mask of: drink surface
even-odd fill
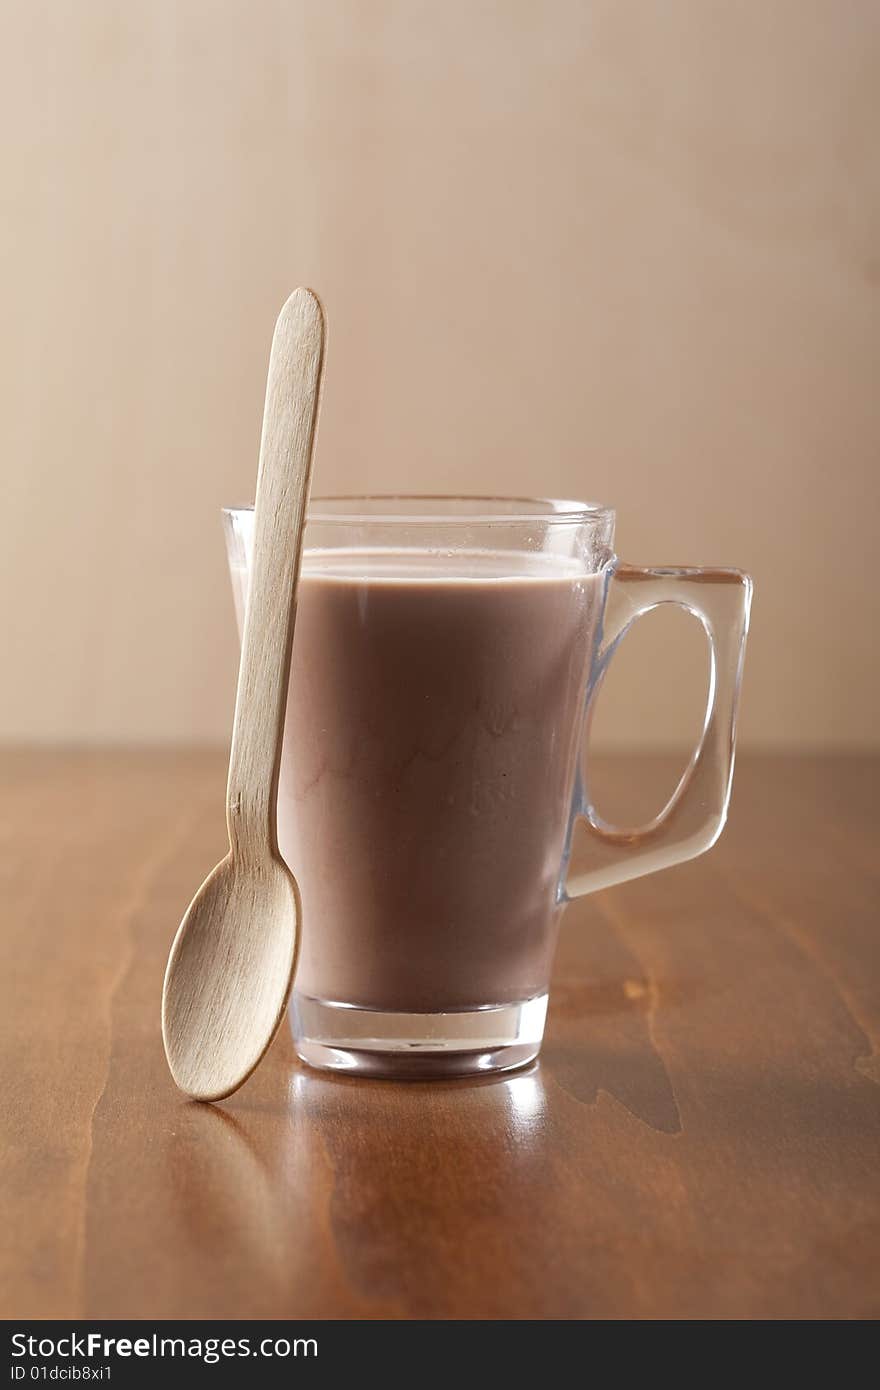
[[[450,551],[410,547],[391,549],[308,549],[304,552],[302,572],[304,576],[374,583],[418,583],[436,585],[457,585],[493,581],[501,583],[552,582],[584,578],[583,568],[575,558],[549,553],[475,549]]]

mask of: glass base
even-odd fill
[[[297,1053],[304,1062],[315,1068],[379,1077],[398,1078],[447,1078],[506,1071],[525,1065],[536,1057],[542,1043],[548,996],[544,994],[510,1004],[442,1013],[400,1013],[369,1009],[323,1000],[294,991],[290,1011],[290,1021]]]

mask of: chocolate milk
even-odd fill
[[[566,557],[480,552],[447,557],[417,551],[306,551],[301,578],[278,804],[278,842],[301,887],[304,933],[295,987],[300,994],[381,1010],[441,1012],[524,1000],[546,990],[558,921],[557,890],[582,724],[586,680],[602,596],[602,576],[587,576]],[[241,613],[244,585],[238,574],[236,599]]]

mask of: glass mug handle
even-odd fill
[[[710,659],[708,697],[701,737],[688,765],[669,801],[655,818],[640,828],[624,829],[610,825],[599,815],[591,799],[588,776],[581,774],[576,785],[561,896],[564,901],[681,863],[708,850],[717,841],[726,820],[733,772],[737,710],[752,592],[752,580],[739,570],[702,568],[651,569],[619,564],[611,573],[599,646],[588,689],[585,734],[588,738],[592,710],[600,684],[620,641],[638,618],[666,602],[682,607],[700,621],[708,637]],[[576,823],[583,818],[590,837],[590,867],[569,874],[568,856]]]

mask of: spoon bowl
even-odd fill
[[[232,1093],[251,1075],[280,1024],[288,1001],[298,954],[300,907],[296,880],[281,862],[270,857],[242,872],[230,853],[214,868],[195,895],[181,923],[169,956],[163,995],[162,1026],[167,1059],[176,1084],[196,1100],[218,1100]],[[242,923],[257,923],[259,931],[243,931]]]

